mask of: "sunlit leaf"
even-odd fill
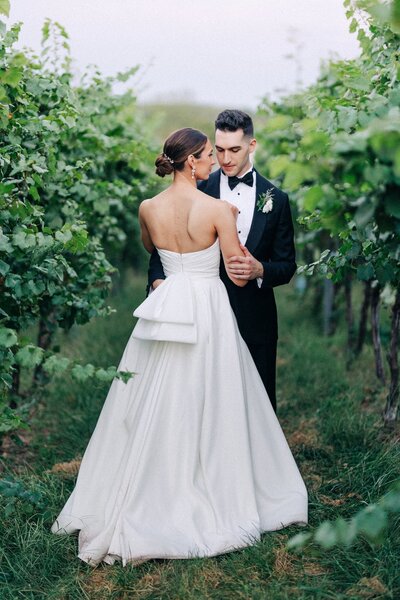
[[[0,14],[4,15],[8,17],[9,16],[10,8],[10,0],[0,0]]]
[[[33,367],[38,365],[41,363],[44,351],[42,348],[36,347],[32,345],[27,345],[20,349],[19,349],[15,356],[16,360],[21,366],[26,367]]]
[[[1,326],[0,327],[0,346],[2,346],[8,348],[16,344],[18,340],[17,336],[15,331],[9,328],[5,328]]]

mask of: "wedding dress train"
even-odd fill
[[[224,286],[219,277],[220,248],[217,241],[204,250],[184,254],[158,249],[167,279],[133,312],[139,319],[124,352],[119,369],[133,371],[136,375],[127,383],[114,380],[83,458],[75,488],[52,527],[53,533],[70,533],[79,529],[79,558],[93,565],[120,560],[125,564],[131,561],[155,558],[183,558],[213,556],[255,543],[262,532],[276,530],[292,523],[307,523],[307,491],[248,349],[240,335]]]

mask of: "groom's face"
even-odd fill
[[[241,176],[251,168],[250,155],[254,152],[256,144],[256,140],[244,135],[242,128],[235,131],[224,131],[217,129],[215,133],[215,143],[217,159],[221,168],[226,175],[231,176]]]

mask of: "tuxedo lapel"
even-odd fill
[[[251,253],[256,249],[265,229],[269,217],[268,213],[264,213],[257,208],[258,201],[261,194],[263,194],[273,186],[258,174],[256,170],[256,196],[253,217],[251,226],[247,240],[245,245]]]
[[[221,170],[219,169],[212,173],[209,178],[206,185],[203,190],[207,194],[217,199],[220,199],[220,180]]]

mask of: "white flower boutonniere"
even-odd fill
[[[270,213],[273,209],[273,197],[274,199],[273,193],[271,189],[268,190],[268,191],[262,194],[260,194],[257,204],[258,210],[260,210],[265,213]]]

